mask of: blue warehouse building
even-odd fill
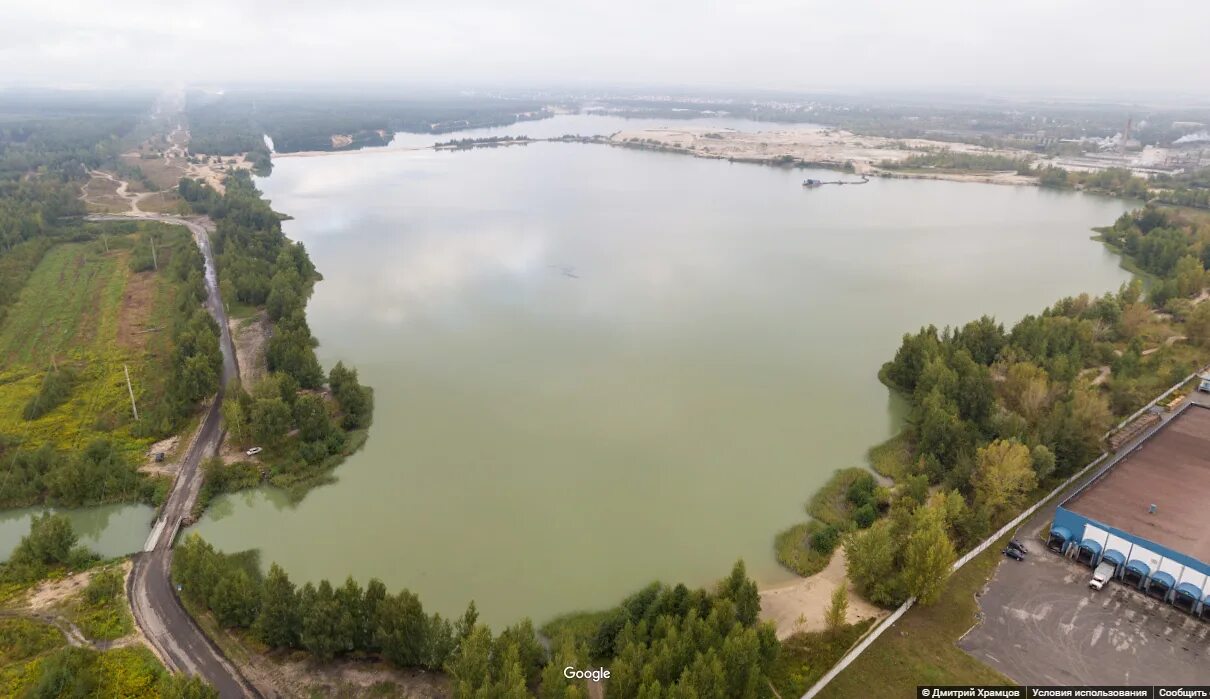
[[[1111,563],[1119,580],[1191,613],[1210,617],[1210,420],[1210,408],[1190,403],[1126,454],[1120,455],[1057,507],[1050,532],[1049,547],[1093,567],[1103,562]]]

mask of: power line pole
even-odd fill
[[[133,414],[136,421],[140,420],[138,414],[128,369],[128,367],[125,363],[123,366],[129,394],[131,402]]]
[[[154,236],[150,236],[151,251],[153,259],[153,266],[158,273],[158,262],[156,254]]]

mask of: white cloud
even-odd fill
[[[105,3],[70,0],[48,3],[6,1],[0,8],[0,81],[263,81],[348,80],[480,84],[614,82],[806,89],[818,88],[957,87],[1092,91],[1155,89],[1210,93],[1210,71],[1202,70],[1209,55],[1202,32],[1210,23],[1210,3],[1160,1],[1142,5],[1122,0],[1058,2],[1037,0],[997,3],[939,0],[908,3],[769,0],[623,0],[586,2],[545,0],[350,3],[219,0],[188,4],[167,4],[145,0]]]

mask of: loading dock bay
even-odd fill
[[[1036,535],[1047,522],[1044,513],[1023,525],[1030,552],[1025,562],[1003,559],[979,598],[983,619],[958,642],[960,647],[1018,683],[1046,685],[1210,684],[1210,623],[1127,587],[1115,578],[1099,592],[1088,588],[1092,569],[1046,550]]]

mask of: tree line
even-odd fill
[[[977,153],[958,151],[947,149],[913,155],[899,161],[887,160],[882,161],[879,166],[886,169],[904,169],[931,168],[957,170],[1011,171],[1024,175],[1033,174],[1033,167],[1030,159],[1025,157],[1015,157],[990,153]]]
[[[1154,393],[1189,374],[1197,366],[1200,349],[1210,347],[1210,304],[1194,305],[1192,298],[1206,287],[1205,263],[1210,231],[1177,213],[1149,206],[1123,216],[1103,237],[1157,278],[1146,299],[1138,279],[1100,297],[1067,297],[1039,314],[1027,316],[1008,330],[988,316],[956,328],[927,327],[905,336],[894,358],[881,369],[882,381],[910,399],[910,414],[904,436],[911,457],[902,464],[895,489],[880,489],[876,499],[885,517],[847,538],[849,575],[864,597],[891,607],[914,595],[926,602],[936,598],[957,552],[973,546],[1021,509],[1042,486],[1064,479],[1102,452],[1101,438],[1117,416],[1129,414]],[[1198,350],[1180,353],[1147,332],[1156,310],[1169,311]],[[1110,370],[1097,387],[1086,372],[1101,372],[1100,366]],[[1143,353],[1144,337],[1160,343],[1159,348]]]
[[[246,172],[227,177],[224,195],[204,183],[183,178],[179,192],[194,210],[209,214],[217,223],[213,241],[223,299],[263,308],[274,329],[266,345],[267,378],[250,387],[234,384],[223,407],[225,423],[235,441],[274,447],[275,463],[295,465],[272,478],[280,485],[293,485],[300,476],[310,481],[313,472],[331,464],[349,449],[348,431],[366,429],[372,419],[373,391],[360,383],[356,370],[338,362],[325,377],[315,353],[316,342],[305,317],[305,307],[318,275],[302,243],[291,242],[282,234],[280,218],[263,199]],[[297,429],[297,438],[288,436]]]
[[[652,584],[606,614],[589,634],[561,633],[546,650],[528,619],[495,634],[479,621],[473,601],[456,621],[425,612],[419,597],[405,589],[393,594],[376,578],[363,587],[351,577],[338,587],[326,580],[297,586],[276,563],[262,577],[253,557],[219,552],[194,533],[174,554],[173,576],[185,597],[211,612],[222,626],[249,634],[271,649],[304,650],[320,662],[346,657],[379,658],[398,668],[420,668],[448,673],[456,698],[541,696],[545,699],[586,697],[583,682],[564,677],[566,667],[587,669],[590,663],[607,664],[612,673],[606,689],[609,696],[753,698],[770,696],[768,675],[780,646],[770,625],[757,622],[760,599],[741,562],[712,592]]]

